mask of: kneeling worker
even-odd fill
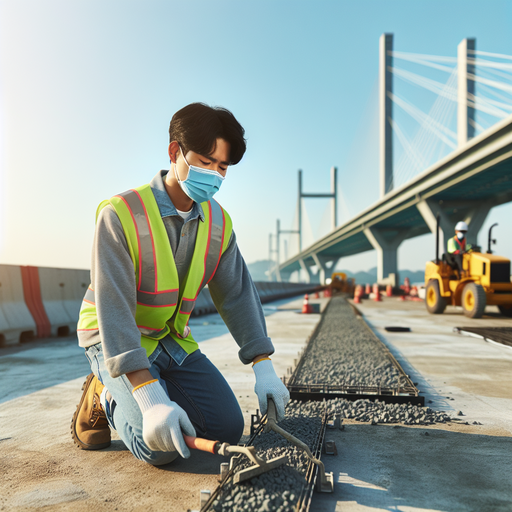
[[[465,222],[461,221],[456,224],[455,229],[455,236],[448,240],[447,248],[447,252],[452,255],[453,260],[458,268],[459,272],[462,272],[463,268],[462,261],[462,254],[471,250],[473,246],[467,242],[466,238],[466,234],[468,230],[468,226]]]
[[[256,381],[255,388],[261,411],[266,413],[268,396],[272,396],[281,420],[290,394],[275,372],[269,357],[274,351],[266,326],[259,297],[237,245],[229,214],[212,198],[225,179],[228,167],[240,161],[246,149],[243,128],[228,110],[194,102],[175,113],[170,123],[168,152],[171,163],[171,171],[159,171],[150,183],[121,193],[101,203],[98,208],[91,269],[91,284],[84,298],[78,326],[79,345],[84,348],[92,370],[83,387],[83,394],[72,420],[72,437],[81,449],[95,450],[110,446],[110,428],[115,429],[134,457],[154,465],[168,464],[179,455],[186,458],[191,456],[182,434],[236,444],[242,435],[244,424],[239,404],[223,376],[199,349],[188,324],[197,297],[206,283],[217,309],[240,348],[239,357],[243,364],[252,363]]]

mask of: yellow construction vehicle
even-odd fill
[[[458,265],[451,254],[445,254],[439,259],[439,217],[436,240],[436,261],[427,262],[425,273],[425,284],[426,288],[425,299],[427,310],[432,314],[442,314],[448,304],[462,306],[465,315],[472,318],[478,318],[483,315],[486,305],[496,305],[502,314],[508,317],[512,317],[512,284],[510,278],[510,259],[492,254],[491,243],[497,243],[492,238],[492,229],[496,224],[490,227],[487,253],[481,253],[479,247],[475,247],[470,251],[460,255]]]
[[[347,275],[343,272],[334,272],[331,277],[330,287],[332,292],[342,292],[350,294],[354,294],[353,293],[355,286],[355,278],[347,278]]]

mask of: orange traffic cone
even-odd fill
[[[365,295],[369,295],[371,292],[371,288],[370,284],[366,284],[365,291]]]
[[[383,301],[382,300],[379,289],[378,284],[374,284],[373,289],[373,293],[375,297],[374,300],[377,302]]]
[[[362,287],[359,285],[357,285],[355,289],[354,296],[354,303],[359,304],[361,303]]]
[[[386,295],[387,297],[391,297],[392,295],[392,287],[391,285],[387,285],[386,288]]]
[[[307,293],[304,297],[304,300],[302,309],[302,313],[305,314],[309,314],[312,312],[312,308],[310,304],[309,303],[309,298]]]
[[[410,281],[408,277],[407,276],[404,280],[404,290],[406,295],[409,295],[411,290]]]
[[[315,299],[319,299],[320,297],[319,292],[315,292],[314,297]]]

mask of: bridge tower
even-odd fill
[[[379,135],[380,165],[380,197],[382,198],[394,189],[393,162],[393,140],[392,135],[393,103],[391,98],[393,91],[393,76],[392,72],[393,62],[393,34],[383,33],[380,38],[379,45]],[[407,233],[398,231],[390,240],[387,234],[373,227],[366,227],[364,232],[368,240],[377,252],[378,261],[377,265],[378,283],[389,284],[395,286],[398,282],[397,250]]]
[[[475,134],[475,109],[469,105],[469,101],[474,102],[475,96],[475,68],[474,59],[475,61],[476,40],[474,39],[464,39],[458,46],[457,68],[458,78],[458,99],[457,122],[457,132],[458,146],[460,147],[467,143]]]
[[[393,34],[382,34],[380,38],[379,51],[379,119],[380,131],[379,135],[380,139],[380,197],[383,197],[394,188],[393,177],[393,157],[392,134],[393,104],[391,97],[393,90],[393,79],[392,74],[393,58],[392,54],[393,48]]]

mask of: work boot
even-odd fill
[[[111,442],[111,434],[105,413],[100,402],[100,396],[104,386],[92,372],[87,378],[82,387],[83,393],[81,399],[73,416],[71,424],[71,431],[72,437],[75,443],[80,449],[91,450],[98,450],[110,446]]]

